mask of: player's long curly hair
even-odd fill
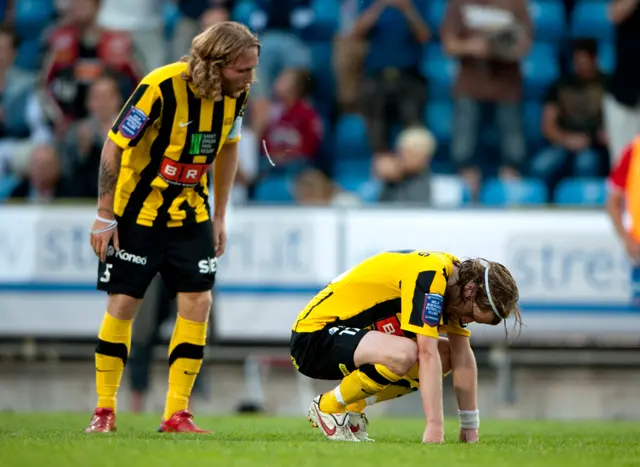
[[[485,270],[489,264],[489,288],[494,305],[503,319],[494,316],[494,320],[491,324],[496,325],[504,321],[505,329],[507,334],[506,321],[511,315],[515,318],[514,327],[518,326],[518,335],[520,334],[523,323],[521,313],[518,306],[519,296],[519,291],[515,280],[505,265],[480,258],[464,260],[457,264],[458,270],[458,283],[460,290],[461,300],[466,301],[464,294],[464,284],[473,283],[477,285],[476,294],[473,298],[482,310],[493,310],[486,291],[485,280]]]
[[[182,58],[188,65],[187,70],[183,75],[183,79],[192,83],[199,97],[219,101],[223,98],[221,69],[234,63],[245,50],[252,47],[257,47],[260,51],[260,43],[257,37],[245,26],[239,23],[231,21],[227,21],[213,25],[198,35],[193,39],[190,54]]]

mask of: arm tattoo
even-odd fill
[[[119,172],[120,160],[118,156],[115,161],[102,159],[100,164],[99,177],[99,198],[103,198],[105,196],[113,194],[117,181]]]

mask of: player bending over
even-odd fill
[[[290,347],[292,363],[303,374],[314,379],[343,380],[336,388],[314,399],[309,410],[309,419],[328,439],[344,441],[370,441],[364,409],[368,405],[396,398],[419,389],[427,423],[423,438],[424,443],[444,443],[442,377],[452,371],[461,424],[460,441],[475,443],[478,439],[479,415],[477,404],[477,368],[466,325],[473,322],[496,325],[513,315],[521,325],[521,317],[517,305],[519,294],[515,281],[504,265],[479,259],[461,261],[448,253],[407,250],[381,253],[366,260],[338,277],[314,297],[298,317],[293,327]],[[439,337],[440,332],[446,333],[448,338]]]
[[[260,46],[256,37],[242,24],[224,21],[213,26],[194,38],[189,56],[180,61],[154,70],[143,79],[124,107],[109,133],[101,158],[98,211],[91,233],[91,247],[100,258],[98,289],[108,292],[107,310],[100,327],[95,355],[98,402],[87,432],[115,431],[116,396],[130,349],[132,321],[149,284],[159,271],[167,287],[177,294],[178,316],[169,347],[169,381],[165,409],[160,428],[163,432],[206,432],[195,425],[187,408],[194,382],[202,364],[217,261],[224,251],[226,242],[225,223],[226,208],[238,165],[238,148],[244,108],[257,64]],[[211,217],[208,199],[207,172],[214,165],[214,209]]]

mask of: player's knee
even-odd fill
[[[409,339],[403,339],[395,350],[390,363],[388,367],[390,371],[398,375],[405,376],[417,362],[418,355],[418,351],[416,343]]]
[[[110,315],[121,320],[130,320],[134,318],[141,300],[127,295],[119,294],[113,294],[108,296],[107,306],[107,310]]]
[[[205,292],[189,293],[178,293],[178,312],[183,318],[194,321],[202,322],[206,321],[211,310],[212,300],[212,295],[210,291]]]

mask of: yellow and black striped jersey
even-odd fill
[[[186,62],[177,62],[156,69],[144,77],[122,109],[109,134],[109,138],[124,151],[115,192],[114,211],[117,216],[135,216],[137,224],[148,226],[177,227],[189,222],[201,222],[209,220],[208,171],[216,156],[225,144],[240,140],[242,119],[248,95],[244,93],[236,99],[227,97],[218,102],[197,97],[189,83],[182,78],[187,68]]]
[[[292,329],[299,333],[312,332],[338,325],[362,329],[372,329],[387,333],[414,338],[416,334],[437,338],[440,332],[469,336],[470,332],[462,325],[449,319],[444,312],[444,298],[447,282],[457,258],[447,253],[430,251],[407,250],[394,252],[383,252],[367,259],[336,278],[313,298],[299,315]]]

